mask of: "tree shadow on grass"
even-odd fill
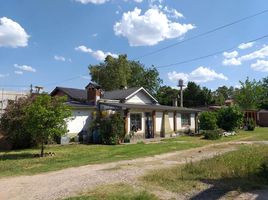
[[[35,157],[34,154],[30,153],[19,153],[17,154],[4,154],[0,155],[0,161],[10,160],[14,160],[27,159],[33,159]]]
[[[265,193],[256,193],[258,190],[266,188],[265,187],[266,182],[259,179],[256,179],[256,175],[254,176],[250,176],[253,178],[246,178],[242,177],[234,178],[226,178],[214,180],[205,179],[200,181],[206,184],[212,185],[211,187],[205,190],[190,198],[190,200],[215,200],[225,196],[228,192],[235,191],[237,191],[241,193],[249,192],[257,195],[257,200],[267,200],[268,198]]]

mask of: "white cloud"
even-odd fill
[[[227,65],[228,67],[228,65],[237,66],[242,64],[240,60],[236,58],[231,58],[229,59],[224,59],[223,61],[223,65]]]
[[[101,50],[93,50],[90,48],[85,47],[87,46],[82,45],[80,46],[75,48],[76,51],[78,51],[90,54],[92,56],[96,59],[100,61],[106,60],[104,59],[109,55],[116,58],[119,56],[116,54],[114,54],[110,52],[104,52]]]
[[[21,25],[14,21],[5,17],[1,17],[3,18],[0,18],[0,47],[14,47],[12,48],[20,47],[24,47],[28,45],[28,40],[30,36],[26,33],[26,32],[21,26]]]
[[[160,10],[156,8],[151,8],[141,15],[141,9],[135,8],[135,10],[124,13],[120,21],[115,23],[114,28],[115,35],[122,36],[127,38],[131,46],[138,46],[155,45],[161,41],[168,39],[177,38],[184,35],[191,29],[195,28],[195,26],[191,24],[182,24],[169,20],[167,15]]]
[[[190,73],[189,74],[183,73],[177,73],[176,71],[170,72],[168,74],[168,78],[172,81],[179,81],[177,80],[182,79],[186,82],[191,81],[193,81],[197,83],[203,83],[216,80],[219,79],[224,80],[228,80],[228,78],[224,75],[222,73],[218,73],[213,70],[206,67],[204,67],[200,66],[200,67],[194,70]]]
[[[65,57],[61,56],[59,56],[55,55],[54,58],[54,59],[58,61],[62,61],[65,62],[66,61]]]
[[[268,61],[264,60],[257,60],[257,62],[252,64],[251,63],[251,68],[256,71],[264,72],[268,72]]]
[[[234,51],[230,52],[224,52],[223,55],[224,57],[229,59],[230,58],[234,58],[238,56],[238,52],[237,51]]]
[[[95,33],[90,36],[94,37],[97,37],[98,35],[99,34]]]
[[[182,13],[178,12],[177,10],[173,8],[168,8],[170,7],[166,6],[163,8],[163,11],[165,11],[169,17],[177,19],[179,18],[183,18],[184,17]]]
[[[5,78],[9,76],[9,74],[0,74],[0,78]]]
[[[248,43],[241,43],[238,47],[238,48],[243,50],[244,49],[251,48],[254,44],[254,42],[250,42]]]
[[[230,56],[229,58],[224,55],[225,59],[223,61],[223,65],[241,65],[243,62],[248,61],[254,60],[257,59],[263,59],[267,57],[268,57],[268,46],[263,46],[262,48],[251,53],[238,57],[238,56],[234,54],[235,55],[234,57]],[[229,53],[230,54],[233,52]]]
[[[77,2],[81,2],[79,3],[86,4],[90,3],[95,4],[103,4],[109,1],[110,0],[74,0]]]
[[[30,66],[26,65],[22,65],[14,64],[14,67],[19,69],[23,71],[30,72],[36,72],[36,69]]]
[[[14,73],[18,75],[22,75],[23,73],[23,71],[14,71]]]

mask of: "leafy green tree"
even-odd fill
[[[263,88],[261,84],[261,82],[257,82],[256,80],[250,81],[248,77],[245,82],[240,81],[241,87],[235,96],[235,101],[239,106],[241,108],[245,110],[250,109],[256,109],[260,106],[262,94],[263,94]]]
[[[267,77],[263,79],[261,84],[262,90],[262,94],[260,96],[260,103],[259,108],[262,109],[268,109],[268,77]]]
[[[156,93],[159,88],[162,81],[159,77],[159,73],[155,67],[147,68],[139,62],[133,61],[128,60],[126,55],[119,55],[118,59],[111,56],[107,56],[104,62],[96,65],[89,65],[89,69],[92,80],[102,86],[103,89],[107,91],[118,89],[120,89],[125,86],[130,87],[143,87],[147,90],[152,94],[156,94]]]
[[[165,105],[172,106],[173,104],[173,102],[175,98],[178,98],[179,92],[179,90],[174,89],[168,86],[162,86],[162,88],[161,86],[157,92],[156,97],[158,101],[161,105]]]
[[[224,105],[225,101],[225,100],[229,99],[233,99],[235,95],[236,91],[232,86],[228,88],[227,86],[220,86],[222,87],[218,87],[216,91],[213,92],[213,98],[215,102],[216,105]]]
[[[8,142],[14,150],[15,149],[27,148],[31,147],[36,145],[35,144],[33,140],[31,132],[30,132],[25,128],[26,116],[26,110],[25,112],[26,107],[30,105],[32,101],[32,99],[28,97],[24,98],[20,98],[12,103],[8,104],[8,105],[4,113],[0,119],[0,126],[1,130],[6,137]]]
[[[218,127],[221,128],[226,131],[233,131],[237,129],[242,125],[243,119],[243,114],[237,106],[228,106],[230,107],[225,107],[221,108],[218,112],[217,123]]]
[[[187,87],[184,91],[183,97],[184,99],[184,106],[187,107],[196,107],[207,106],[213,103],[212,94],[211,90],[205,87],[202,88],[194,82],[188,82]]]
[[[44,94],[42,95],[36,96],[32,103],[26,107],[25,113],[26,111],[25,123],[24,125],[26,130],[31,133],[33,138],[36,143],[41,145],[41,152],[40,156],[43,157],[44,155],[44,146],[47,141],[55,136],[61,136],[67,132],[67,127],[66,123],[68,118],[72,115],[69,107],[63,102],[67,102],[65,97],[52,97],[48,95]]]
[[[213,130],[217,129],[217,114],[214,112],[202,112],[199,118],[200,122],[200,129],[203,130]]]

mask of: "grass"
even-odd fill
[[[219,195],[216,197],[214,196],[213,199],[217,199],[224,194],[230,191],[247,191],[257,189],[259,189],[268,184],[268,145],[253,145],[251,146],[242,146],[239,150],[214,157],[210,159],[204,160],[194,163],[191,162],[183,166],[179,166],[166,169],[156,170],[143,177],[146,185],[153,185],[165,188],[167,190],[178,193],[193,191],[195,190],[200,191],[206,188],[209,183],[213,187],[198,195],[195,199],[201,198],[206,193],[210,195]],[[266,162],[266,166],[261,166]],[[220,194],[216,192],[220,190]]]
[[[122,160],[125,160],[165,153],[199,147],[209,144],[225,142],[244,139],[261,140],[268,139],[268,128],[259,128],[252,132],[246,132],[242,131],[238,135],[225,138],[215,141],[204,140],[200,137],[194,137],[184,136],[168,139],[163,139],[160,143],[120,145],[113,146],[97,145],[70,145],[62,146],[60,145],[50,146],[45,150],[48,152],[54,152],[56,156],[41,158],[34,158],[33,154],[39,153],[39,149],[31,149],[12,151],[4,152],[0,152],[0,177],[23,175],[29,175],[58,170],[70,167],[75,167],[89,164],[104,163]]]
[[[124,184],[116,184],[112,185],[105,185],[100,187],[94,188],[95,189],[81,195],[65,199],[68,200],[101,200],[105,199],[110,200],[157,200],[158,198],[154,195],[144,190],[138,190],[128,185]]]

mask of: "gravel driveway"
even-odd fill
[[[100,185],[120,182],[133,184],[138,181],[138,177],[142,176],[149,170],[181,164],[191,161],[196,161],[208,158],[231,151],[238,149],[238,143],[232,143],[212,145],[194,149],[174,152],[149,157],[103,164],[90,165],[72,168],[30,176],[9,177],[0,179],[0,200],[12,200],[17,199],[29,200],[33,199],[36,200],[43,199],[41,200],[49,199],[49,200],[65,198],[93,188]]]

